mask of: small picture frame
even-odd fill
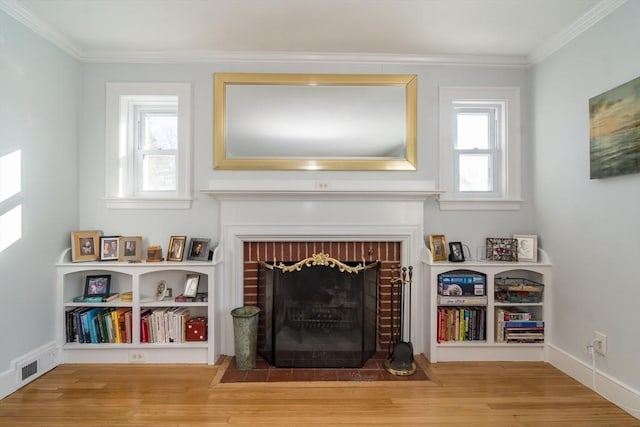
[[[76,231],[71,233],[72,262],[79,262],[94,261],[100,259],[100,237],[103,233],[100,231]]]
[[[207,261],[209,249],[210,239],[202,238],[192,238],[190,241],[189,249],[187,257],[188,260],[194,260]]]
[[[465,259],[462,242],[449,242],[449,262],[464,262]]]
[[[537,257],[538,247],[537,243],[538,237],[537,235],[522,235],[514,234],[513,239],[517,240],[517,260],[520,262],[537,262]]]
[[[111,275],[90,275],[86,277],[84,292],[84,298],[97,297],[106,297],[110,295]]]
[[[447,261],[446,246],[446,240],[444,235],[429,235],[429,245],[433,260],[434,261]]]
[[[119,254],[119,236],[100,236],[100,261],[117,261]]]
[[[199,284],[200,276],[199,274],[187,274],[185,284],[185,288],[182,296],[186,297],[195,298],[197,294]]]
[[[186,236],[171,236],[168,248],[167,257],[167,261],[175,261],[179,262],[183,261],[184,252],[186,244]]]
[[[142,236],[120,236],[119,239],[119,244],[118,261],[123,262],[140,262],[142,258]]]
[[[518,262],[518,257],[517,240],[512,238],[486,238],[486,257],[488,261],[495,261]]]

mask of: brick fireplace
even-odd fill
[[[391,332],[391,320],[390,283],[393,267],[401,264],[401,242],[383,241],[325,242],[271,241],[269,242],[244,242],[243,249],[244,254],[243,275],[243,297],[245,305],[257,305],[258,260],[270,263],[282,261],[298,261],[319,253],[324,253],[342,261],[361,261],[370,262],[381,261],[378,295],[378,314],[377,347],[381,350],[387,350]]]
[[[416,353],[422,353],[428,340],[429,304],[422,263],[425,252],[424,218],[424,204],[429,197],[439,193],[429,181],[372,181],[360,180],[338,181],[286,180],[225,180],[210,182],[208,189],[202,191],[216,198],[219,203],[219,221],[220,239],[214,255],[216,270],[215,319],[208,321],[214,332],[214,356],[234,354],[233,325],[230,311],[236,307],[255,303],[256,260],[299,260],[322,250],[338,259],[353,261],[361,259],[382,261],[379,342],[380,349],[384,349],[390,333],[388,323],[390,306],[386,304],[392,265],[414,266],[411,342]]]

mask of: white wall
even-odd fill
[[[69,246],[70,231],[77,226],[78,204],[76,171],[77,159],[77,112],[81,76],[79,64],[8,16],[0,11],[0,156],[19,149],[22,153],[22,192],[15,197],[16,203],[22,203],[23,215],[22,239],[0,253],[0,294],[3,298],[0,319],[0,377],[11,368],[11,361],[54,341],[55,285],[55,262],[64,248]]]
[[[80,139],[80,228],[98,228],[109,234],[139,234],[146,238],[145,244],[159,244],[166,249],[170,235],[185,234],[190,237],[210,237],[217,242],[219,233],[218,227],[217,202],[209,196],[199,195],[198,190],[205,188],[210,180],[234,178],[299,180],[306,179],[411,180],[437,180],[438,138],[438,88],[442,85],[471,85],[519,86],[522,92],[523,115],[528,114],[528,76],[526,70],[514,68],[495,69],[490,67],[327,64],[222,63],[218,64],[176,65],[142,64],[85,64]],[[222,71],[265,72],[395,73],[414,73],[418,75],[418,172],[371,172],[219,171],[212,168],[213,73]],[[105,83],[109,81],[152,81],[191,82],[193,86],[194,164],[194,186],[197,198],[192,209],[187,211],[140,210],[136,211],[106,210],[102,199],[104,192],[104,151]],[[427,202],[426,233],[443,234],[453,239],[461,240],[473,247],[484,243],[484,238],[531,232],[530,171],[526,158],[523,163],[525,207],[521,212],[462,213],[440,212],[434,199]],[[527,139],[528,121],[524,120],[523,152],[526,157],[531,150]]]
[[[606,358],[598,358],[597,367],[606,375],[638,392],[640,388],[640,370],[637,365],[640,346],[637,315],[640,298],[640,281],[636,264],[640,259],[640,174],[596,180],[589,180],[589,129],[588,100],[592,97],[640,76],[640,56],[637,49],[640,36],[640,2],[630,1],[554,55],[535,67],[532,74],[535,104],[534,111],[534,154],[535,216],[544,246],[551,254],[554,267],[554,322],[551,339],[552,345],[585,363],[592,363],[585,346],[592,340],[595,329],[608,335],[608,353]]]

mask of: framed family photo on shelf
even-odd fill
[[[517,260],[520,262],[537,262],[537,251],[538,247],[537,243],[538,235],[520,235],[514,234],[513,237],[517,242]]]
[[[179,262],[183,261],[184,252],[186,244],[186,236],[171,236],[170,239],[167,256],[167,261],[175,261]]]
[[[84,292],[84,298],[99,297],[105,297],[109,296],[110,290],[111,275],[90,275],[86,277]]]
[[[100,259],[100,238],[103,232],[99,231],[76,231],[71,233],[71,248],[72,262],[94,261]]]
[[[119,246],[119,236],[100,236],[100,261],[114,261],[118,260]]]
[[[199,285],[200,275],[198,274],[189,274],[186,276],[185,287],[183,294],[184,297],[194,298],[196,297]]]
[[[119,239],[119,245],[118,260],[122,262],[140,262],[142,258],[142,236],[120,236]]]
[[[199,260],[204,261],[208,260],[208,255],[209,249],[210,239],[200,238],[192,238],[190,241],[189,249],[187,257],[188,260]]]
[[[432,255],[433,261],[447,261],[446,246],[446,240],[444,235],[429,235],[429,247]]]
[[[517,240],[512,238],[486,238],[486,257],[488,261],[499,261],[514,262],[518,261],[517,244]]]

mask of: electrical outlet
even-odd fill
[[[593,350],[597,353],[603,356],[606,356],[607,350],[607,339],[606,335],[600,332],[596,331],[595,330],[594,335],[595,336],[594,341]]]
[[[129,362],[138,363],[145,362],[144,352],[133,351],[129,351]]]

